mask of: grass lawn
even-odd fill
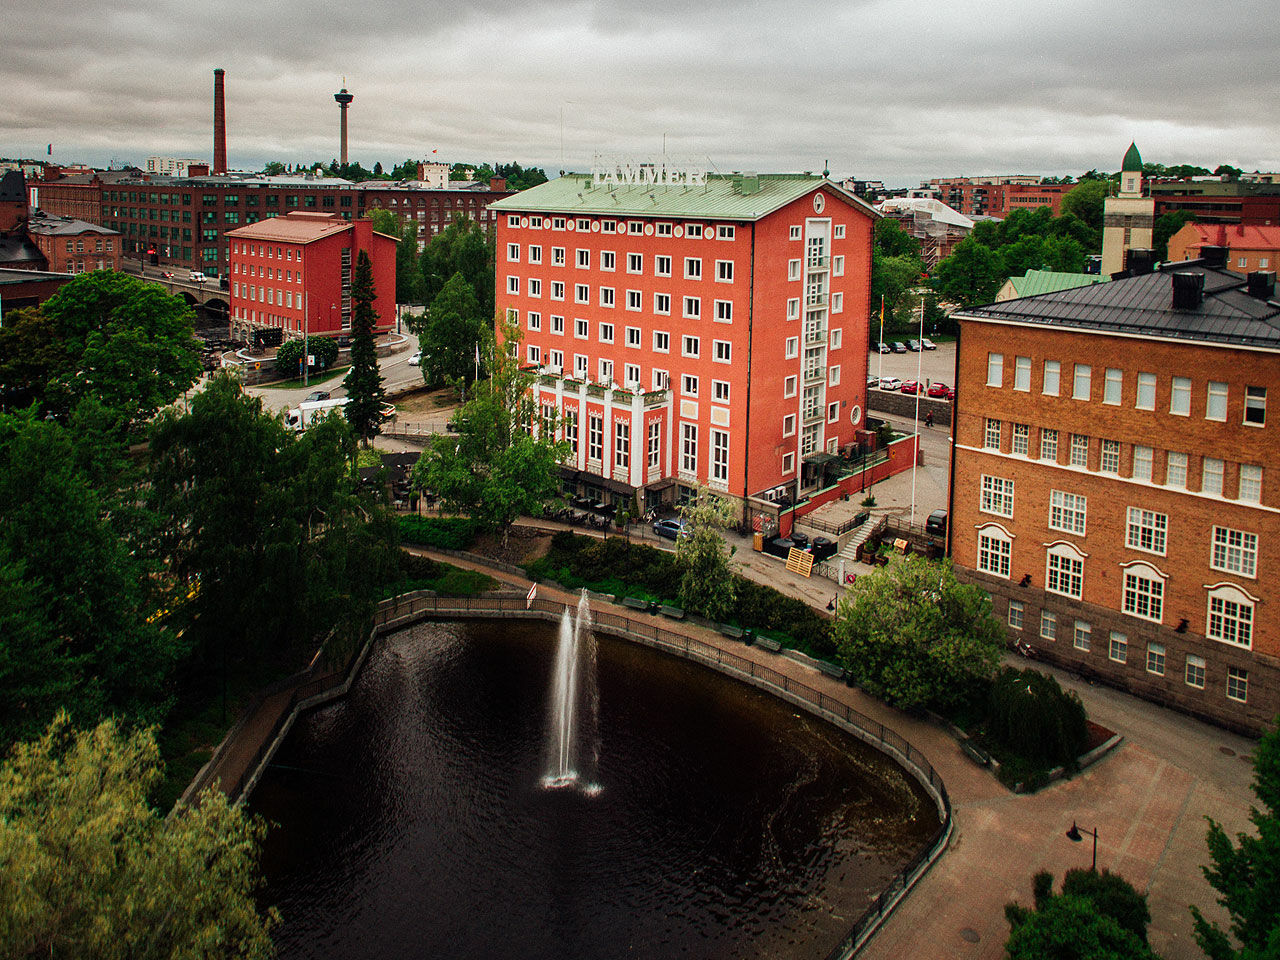
[[[304,384],[301,377],[290,380],[257,385],[264,389],[295,389],[307,386],[314,388],[318,388],[328,385],[330,381],[345,373],[349,370],[349,365],[329,369],[318,374],[314,374],[309,377],[309,383]]]

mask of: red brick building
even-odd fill
[[[62,217],[35,216],[28,223],[28,235],[45,258],[51,272],[79,273],[95,270],[119,270],[121,262],[120,236],[117,232],[88,222]]]
[[[29,186],[30,204],[51,215],[70,217],[104,225],[120,233],[124,257],[178,270],[198,270],[211,277],[228,276],[230,261],[228,231],[295,211],[333,213],[347,220],[363,218],[372,209],[387,209],[419,223],[419,236],[425,241],[449,224],[457,213],[466,215],[488,230],[492,221],[487,212],[487,204],[510,194],[501,178],[486,184],[472,182],[451,184],[446,190],[420,189],[416,184],[369,181],[358,184],[339,179],[301,175],[271,177],[239,174],[177,178],[131,171],[106,171],[86,176],[62,177],[54,167],[48,173],[53,179]]]
[[[395,239],[375,232],[369,219],[349,221],[334,213],[293,211],[283,216],[268,219],[227,232],[231,256],[230,293],[230,322],[233,335],[246,338],[255,330],[282,329],[286,338],[308,335],[342,336],[350,331],[352,314],[351,285],[360,252],[367,252],[372,263],[378,332],[393,328],[396,315],[395,292]]]
[[[1201,261],[1159,272],[959,311],[950,544],[956,567],[988,590],[1012,637],[1025,640],[1046,660],[1239,730],[1258,732],[1280,712],[1280,598],[1271,576],[1280,564],[1280,465],[1276,411],[1266,409],[1280,382],[1280,307],[1274,300],[1274,274],[1241,276]]]
[[[1243,273],[1258,271],[1274,271],[1280,263],[1280,226],[1273,226],[1210,224],[1194,222],[1185,224],[1168,242],[1168,257],[1173,262],[1198,258],[1205,247],[1217,247],[1225,250],[1225,264],[1232,270]]]
[[[543,373],[535,389],[540,406],[563,416],[565,435],[574,450],[570,471],[579,490],[628,497],[642,491],[646,507],[687,493],[698,483],[740,499],[807,495],[830,485],[827,469],[838,453],[856,444],[864,422],[872,224],[877,215],[868,205],[820,176],[696,175],[691,182],[631,184],[579,174],[562,177],[498,202],[496,302],[522,330],[524,359]]]
[[[948,206],[966,216],[993,216],[1002,218],[1015,209],[1036,209],[1043,206],[1049,207],[1055,216],[1060,214],[1061,198],[1078,184],[1045,184],[1039,177],[1029,176],[965,177],[932,179],[926,186],[936,191],[939,199]]]

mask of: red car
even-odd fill
[[[902,383],[901,392],[905,394],[915,394],[918,392],[919,388],[918,382],[913,380],[907,380]]]
[[[952,392],[950,388],[944,383],[940,382],[934,382],[928,387],[927,396],[934,398],[938,398],[949,399]]]

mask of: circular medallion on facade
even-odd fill
[[[676,225],[673,230],[673,234],[675,238],[679,238],[683,237],[684,231],[682,226]]]
[[[646,236],[652,236],[654,233],[654,228],[653,224],[649,223],[644,226],[644,232]]]
[[[711,240],[715,238],[716,229],[714,225],[708,225],[703,232],[703,239],[707,240]]]
[[[526,217],[522,217],[520,221],[520,225],[527,228],[529,225],[529,219],[526,215]]]
[[[814,194],[813,203],[813,208],[816,213],[822,213],[825,206],[825,198],[822,192],[818,192]]]
[[[851,410],[850,415],[851,424],[856,426],[861,422],[862,416],[862,410],[860,406],[854,405]]]
[[[591,232],[599,232],[601,228],[600,225],[600,221],[592,221],[591,228]]]
[[[569,219],[566,224],[567,230],[572,231],[576,230],[576,221],[572,219]]]

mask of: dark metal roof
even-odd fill
[[[1257,299],[1246,292],[1247,278],[1229,271],[1205,266],[1202,261],[1167,264],[1155,273],[1000,302],[957,311],[957,318],[1052,325],[1085,330],[1252,346],[1280,347],[1280,302]],[[1198,306],[1181,310],[1173,307],[1173,274],[1192,273],[1204,275],[1203,299]]]

